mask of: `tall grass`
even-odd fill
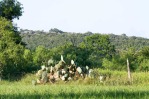
[[[131,78],[132,76],[131,81],[131,83],[129,79],[128,80],[127,71],[116,71],[112,70],[114,71],[108,70],[97,69],[96,71],[98,71],[99,75],[102,74],[104,75],[105,73],[107,76],[107,78],[105,82],[106,85],[149,85],[149,75],[148,77],[149,73],[149,72],[131,72]]]
[[[0,87],[0,93],[1,99],[8,99],[6,98],[15,99],[15,98],[22,99],[47,99],[51,98],[56,99],[62,98],[60,99],[69,99],[73,98],[78,99],[97,99],[95,98],[106,99],[127,99],[147,99],[148,96],[149,98],[149,89],[148,91],[149,85],[148,87],[144,86],[105,86],[89,85],[83,86],[85,85],[54,85],[40,85],[36,86],[28,85],[21,85],[13,84],[11,85],[4,85]]]
[[[61,81],[54,84],[48,83],[44,85],[35,85],[37,86],[32,85],[32,80],[35,80],[35,75],[33,74],[29,74],[25,76],[19,81],[14,82],[2,81],[0,83],[0,98],[3,99],[73,99],[122,99],[148,99],[149,95],[149,76],[148,78],[149,73],[147,72],[136,72],[132,73],[132,77],[133,79],[131,85],[129,82],[128,84],[127,73],[126,71],[117,71],[103,70],[97,69],[96,75],[103,74],[109,75],[105,82],[101,83],[99,81],[97,76],[97,79],[90,78],[86,79],[81,79],[74,81],[65,82]]]

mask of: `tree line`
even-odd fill
[[[83,33],[79,33],[63,32],[63,30],[60,34],[60,32],[51,32],[51,30],[48,31],[50,32],[39,31],[41,30],[36,31],[24,29],[21,29],[20,31],[22,39],[22,41],[26,43],[28,48],[31,50],[35,50],[36,47],[40,45],[42,45],[46,47],[47,48],[51,48],[63,45],[66,43],[72,43],[78,46],[80,42],[81,43],[86,36],[89,36],[94,34],[96,33],[89,32]],[[107,34],[112,45],[114,45],[116,50],[125,50],[131,47],[136,48],[134,49],[138,50],[144,47],[149,45],[149,39],[140,37],[132,36],[128,36],[125,34],[118,35],[112,34]],[[101,34],[102,36],[102,33],[98,33],[96,34]],[[53,31],[55,30],[53,29],[52,29]],[[58,30],[57,28],[56,30]],[[61,31],[60,29],[59,31]]]
[[[57,57],[61,54],[63,54],[67,61],[71,59],[74,59],[80,65],[88,65],[92,67],[96,67],[110,69],[125,70],[126,68],[126,59],[128,58],[130,61],[130,67],[132,71],[148,71],[148,67],[147,60],[148,62],[149,39],[140,37],[136,37],[134,36],[130,37],[126,36],[126,34],[119,35],[111,34],[105,34],[88,32],[84,33],[74,33],[64,32],[60,33],[54,32],[55,33],[48,31],[50,32],[37,31],[39,32],[33,31],[29,32],[31,30],[21,30],[20,33],[21,31],[22,40],[27,44],[26,48],[30,49],[31,51],[35,52],[40,45],[46,49],[53,50],[57,50],[60,52],[53,52],[53,54],[56,53],[60,53]],[[71,55],[66,55],[69,53]],[[28,32],[24,32],[27,31],[29,31]]]

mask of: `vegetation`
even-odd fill
[[[22,39],[25,43],[26,41],[27,47],[28,48],[32,50],[35,50],[36,47],[40,45],[42,45],[46,47],[47,48],[51,48],[64,45],[64,44],[72,42],[71,43],[75,44],[75,46],[77,46],[83,41],[86,36],[94,35],[95,34],[90,32],[82,33],[71,33],[67,32],[63,33],[51,32],[37,31],[29,30],[25,29],[21,29],[20,31],[22,38]],[[142,47],[147,46],[149,45],[149,39],[140,37],[134,37],[136,36],[129,37],[124,34],[120,35],[111,34],[107,34],[109,37],[110,43],[115,46],[115,49],[118,50],[127,50],[127,49],[132,47],[136,49],[136,50],[140,50]],[[97,34],[104,35],[100,33],[99,33]]]
[[[136,37],[136,41],[133,40],[134,37],[128,37],[125,35],[116,36],[116,34],[114,40],[119,39],[118,43],[123,41],[125,39],[135,41],[139,42],[139,43],[135,45],[140,45],[138,46],[127,46],[127,49],[125,43],[121,44],[121,46],[117,46],[115,41],[112,41],[112,38],[114,38],[114,34],[112,34],[108,35],[95,33],[95,34],[88,32],[83,34],[79,33],[47,33],[43,31],[36,31],[22,30],[20,31],[21,33],[22,41],[26,43],[26,48],[23,47],[18,49],[20,49],[20,52],[22,48],[22,53],[19,52],[21,61],[17,60],[17,66],[16,65],[12,66],[14,62],[10,63],[12,67],[17,67],[16,71],[21,72],[26,72],[36,71],[42,64],[47,65],[47,63],[49,59],[53,59],[54,61],[54,66],[60,59],[60,55],[63,55],[65,60],[67,64],[70,64],[70,60],[73,59],[79,67],[80,66],[84,66],[88,65],[91,68],[103,68],[113,70],[126,70],[126,59],[128,58],[130,62],[130,67],[131,71],[148,71],[149,69],[148,61],[149,55],[148,56],[149,47],[147,46],[148,42],[147,43],[148,39],[143,38],[141,39]],[[19,47],[23,44],[19,43]],[[16,56],[19,53],[17,52]],[[13,31],[13,33],[17,33],[15,32]],[[133,42],[129,42],[130,44]],[[22,63],[25,62],[26,64]],[[13,69],[10,70],[14,71]],[[10,72],[9,69],[8,72]],[[140,43],[143,42],[145,43]]]
[[[149,39],[142,38],[138,37],[129,37],[124,34],[120,35],[108,34],[102,34],[89,32],[83,33],[70,33],[64,32],[56,28],[48,30],[50,32],[39,31],[25,30],[21,29],[20,32],[13,24],[13,19],[18,18],[22,15],[22,5],[16,0],[1,0],[0,3],[0,86],[0,97],[5,99],[6,98],[21,98],[25,99],[30,98],[34,99],[43,98],[80,98],[84,99],[85,98],[125,98],[145,98],[149,97],[149,93],[148,89],[149,87],[149,48]],[[67,82],[60,81],[53,84],[48,83],[44,85],[32,85],[32,81],[36,80],[35,73],[40,67],[42,65],[47,65],[49,59],[54,61],[53,66],[58,63],[60,59],[60,55],[63,55],[66,63],[68,65],[70,64],[70,60],[74,60],[76,65],[83,67],[87,65],[91,68],[95,68],[91,78],[81,79],[76,80]],[[129,59],[130,64],[131,76],[131,80],[127,79],[126,64],[126,59]],[[99,75],[106,75],[106,80],[101,83],[99,79]]]
[[[23,13],[22,8],[23,8],[21,4],[21,3],[16,0],[1,0],[0,3],[0,15],[1,17],[5,17],[7,19],[12,21],[13,19],[18,18],[19,20],[19,16],[22,16],[22,11]]]
[[[38,99],[42,98],[47,99],[56,99],[54,98],[61,99],[80,99],[84,99],[88,98],[93,99],[98,98],[115,99],[115,98],[122,99],[145,99],[149,97],[148,87],[144,86],[123,86],[117,86],[119,87],[113,86],[103,86],[89,85],[83,86],[85,85],[77,85],[79,86],[73,85],[54,85],[36,86],[37,87],[29,85],[27,86],[23,85],[3,85],[0,89],[1,89],[0,94],[1,98],[7,99],[11,98],[28,99],[32,98],[33,99]]]
[[[98,73],[107,74],[111,75],[111,77],[106,79],[106,81],[102,83],[100,82],[96,79],[90,79],[80,80],[82,79],[75,81],[70,81],[66,83],[64,82],[58,82],[54,84],[48,83],[44,85],[38,85],[34,86],[31,81],[35,78],[33,74],[29,74],[23,77],[22,80],[15,82],[1,81],[0,83],[1,85],[0,90],[0,94],[1,98],[5,98],[5,99],[9,98],[13,98],[26,99],[30,98],[34,99],[41,98],[47,99],[52,98],[56,98],[65,99],[74,98],[74,99],[78,98],[82,99],[87,98],[96,99],[94,98],[99,98],[116,99],[114,98],[123,99],[131,98],[134,99],[147,99],[145,98],[149,97],[149,90],[148,92],[149,85],[149,81],[148,72],[136,72],[132,73],[133,79],[133,83],[129,83],[127,79],[127,72],[125,71],[115,71],[105,70],[97,69]]]
[[[48,32],[40,31],[20,30],[23,42],[27,44],[26,48],[29,48],[33,53],[37,47],[42,45],[45,49],[48,49],[51,54],[50,54],[49,58],[54,58],[57,62],[59,58],[56,58],[62,54],[63,54],[65,59],[68,64],[72,58],[73,59],[78,63],[78,64],[83,66],[88,65],[93,68],[93,67],[97,67],[109,69],[114,70],[126,70],[126,59],[128,58],[130,62],[130,65],[131,71],[147,71],[148,69],[147,61],[148,59],[148,46],[149,40],[145,38],[137,37],[129,37],[124,34],[120,35],[109,34],[105,35],[105,34],[86,32],[88,33],[69,33],[65,32],[65,33]]]
[[[25,49],[23,41],[22,43],[22,38],[19,34],[17,27],[14,26],[12,22],[13,19],[16,18],[20,18],[18,17],[22,15],[22,8],[20,3],[15,0],[1,0],[0,3],[0,77],[7,78],[9,78],[10,75],[14,74],[14,70],[17,75],[18,71],[19,73],[20,74],[26,71],[27,69],[28,61],[26,65],[26,63],[24,63],[25,59],[24,55]],[[3,76],[4,75],[6,76]]]
[[[113,70],[126,70],[126,59],[128,58],[130,62],[130,67],[131,71],[148,71],[149,69],[148,59],[149,57],[148,53],[149,51],[149,47],[142,44],[142,46],[140,47],[135,47],[129,46],[125,49],[123,49],[123,46],[120,50],[115,44],[114,46],[110,38],[110,35],[100,34],[87,33],[83,34],[79,33],[78,34],[72,33],[74,34],[68,33],[47,33],[47,34],[42,31],[42,33],[32,33],[33,31],[29,33],[25,33],[25,31],[21,34],[23,42],[27,44],[26,48],[24,47],[20,37],[15,30],[14,27],[11,22],[6,20],[5,18],[1,18],[0,22],[1,22],[1,56],[1,74],[7,76],[5,75],[12,75],[14,71],[18,72],[22,74],[23,73],[31,72],[37,70],[42,65],[46,65],[47,67],[47,63],[49,59],[53,59],[54,61],[54,66],[60,59],[60,55],[63,55],[65,60],[67,64],[70,64],[70,60],[73,59],[79,67],[80,66],[84,66],[88,65],[91,68],[103,68]],[[147,41],[149,39],[143,39]],[[34,46],[30,44],[34,44],[36,46]],[[35,49],[33,48],[31,47],[35,47]],[[126,35],[121,36],[125,36],[126,38]],[[22,29],[21,32],[23,31]],[[34,43],[29,43],[32,42]],[[45,43],[48,42],[50,43]]]
[[[18,35],[17,37],[14,31],[13,32],[14,28],[11,22],[8,21],[4,18],[0,17],[0,61],[1,67],[0,65],[1,69],[0,72],[1,74],[5,73],[3,74],[13,73],[15,71],[17,72],[21,70],[24,63],[23,62],[23,56],[22,56],[24,52],[24,47],[22,45],[18,44],[15,43],[18,41]],[[18,66],[18,65],[21,65],[19,69]]]

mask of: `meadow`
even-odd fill
[[[25,76],[21,79],[22,80],[10,82],[12,81],[4,81],[4,80],[0,82],[0,98],[3,99],[148,99],[149,95],[149,76],[148,78],[149,73],[147,72],[136,72],[132,73],[132,81],[127,80],[127,72],[123,71],[119,71],[97,70],[98,73],[107,74],[109,75],[105,82],[101,83],[98,79],[89,78],[84,80],[80,79],[76,81],[72,81],[66,82],[60,81],[53,84],[49,83],[48,83],[44,85],[32,85],[32,80],[36,78],[34,74],[29,74]]]

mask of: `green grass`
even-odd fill
[[[44,85],[39,85],[35,86],[31,85],[21,85],[21,83],[14,83],[16,84],[4,85],[0,86],[0,93],[1,99],[16,99],[14,98],[23,99],[73,99],[71,98],[76,99],[147,99],[149,96],[149,86],[107,86],[89,85],[73,85],[63,84],[59,85],[55,84],[51,85],[50,84]]]
[[[66,83],[62,81],[58,82],[54,84],[48,83],[44,85],[32,85],[32,80],[36,79],[35,78],[35,75],[31,74],[29,74],[25,76],[19,81],[14,82],[2,81],[0,83],[0,99],[148,99],[149,95],[149,73],[147,72],[136,72],[132,73],[132,84],[128,83],[127,74],[127,72],[123,71],[115,71],[103,70],[99,70],[97,71],[103,74],[109,74],[110,76],[104,83],[100,83],[98,79],[88,79],[82,80],[82,79],[75,81],[71,81]]]

